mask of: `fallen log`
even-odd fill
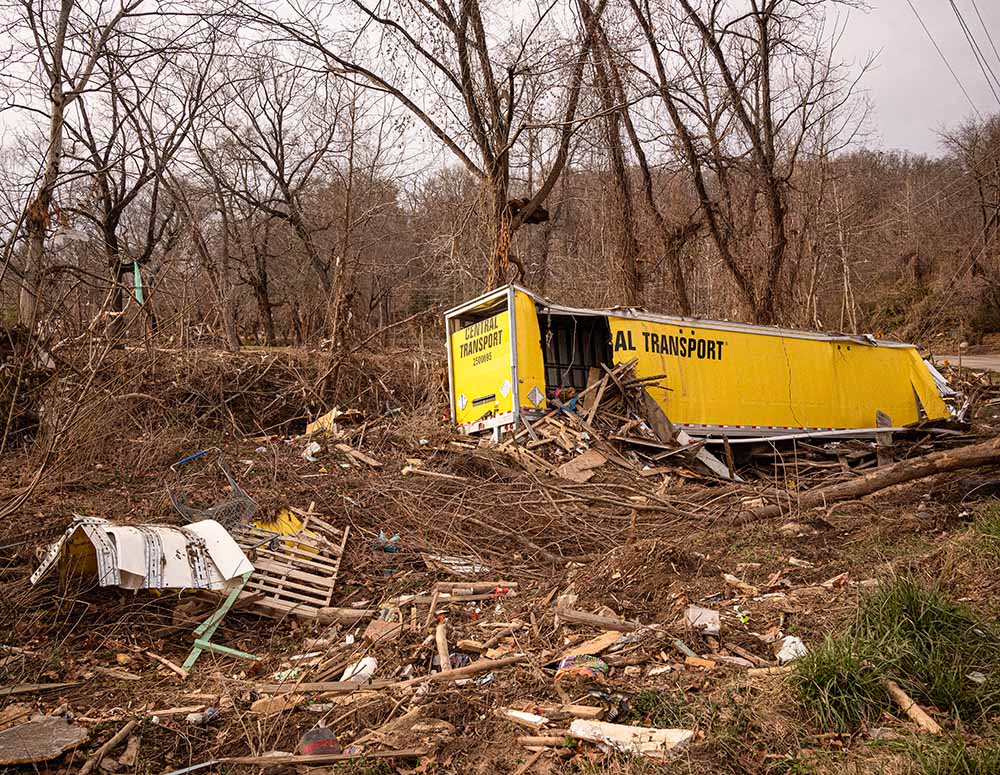
[[[748,512],[739,520],[743,522],[755,519],[769,519],[789,512],[795,509],[802,510],[866,496],[891,486],[923,478],[931,475],[1000,462],[1000,436],[978,444],[935,452],[916,458],[887,465],[855,479],[803,492],[794,504],[772,504]]]

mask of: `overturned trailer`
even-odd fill
[[[922,359],[913,345],[870,337],[667,316],[636,309],[581,309],[553,304],[521,287],[510,284],[476,298],[445,312],[452,420],[465,432],[500,431],[543,416],[551,399],[584,389],[594,370],[636,359],[635,373],[640,379],[662,375],[652,393],[670,420],[691,435],[708,439],[772,437],[798,434],[853,437],[868,436],[885,429],[887,417],[896,428],[924,419],[948,418],[951,413],[944,398],[952,393],[940,375]]]

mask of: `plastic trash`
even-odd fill
[[[333,731],[325,727],[318,727],[304,733],[301,737],[296,751],[302,755],[309,755],[330,754],[337,755],[342,753],[342,749],[336,736]]]
[[[685,612],[685,620],[688,626],[708,636],[718,636],[721,628],[721,620],[719,612],[714,610],[701,607],[694,605],[690,605]]]
[[[776,655],[778,662],[783,665],[796,659],[805,656],[808,652],[804,643],[798,636],[785,636],[781,642],[781,646]]]
[[[379,535],[373,543],[374,548],[389,553],[395,553],[400,551],[400,545],[401,539],[399,534],[394,534],[389,538],[384,531],[380,530]]]
[[[312,463],[317,461],[315,454],[321,451],[323,447],[318,443],[313,441],[307,444],[302,453],[302,457],[308,462]]]
[[[366,682],[371,680],[378,666],[378,661],[373,657],[365,657],[359,661],[348,666],[345,670],[341,677],[340,681],[349,681]]]
[[[569,677],[582,677],[600,681],[604,680],[609,670],[609,666],[604,661],[593,655],[574,655],[563,658],[559,663],[555,677],[556,681]]]
[[[198,726],[204,726],[209,724],[219,718],[220,712],[218,708],[212,707],[208,707],[203,711],[190,713],[185,717],[185,721],[190,724]]]
[[[462,653],[451,653],[449,656],[452,668],[464,667],[470,664],[471,660],[468,654]],[[432,661],[432,667],[437,670],[441,670],[440,660],[439,656],[435,655]]]

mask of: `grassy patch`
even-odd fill
[[[974,531],[979,539],[977,545],[980,555],[989,560],[994,561],[1000,560],[1000,503],[993,502],[987,505],[974,523]]]
[[[841,732],[852,730],[863,724],[874,723],[889,706],[889,698],[882,684],[885,675],[883,666],[867,650],[868,645],[851,636],[827,637],[819,647],[801,659],[793,678],[801,700],[811,712],[817,724],[824,729]]]
[[[913,763],[912,771],[918,775],[1000,775],[1000,745],[993,743],[973,745],[961,738],[954,738],[938,741],[925,738],[908,747]]]
[[[826,640],[818,649],[800,661],[794,679],[801,700],[817,721],[826,728],[846,731],[874,721],[890,704],[880,683],[887,678],[896,681],[917,701],[970,723],[1000,712],[1000,639],[995,629],[935,587],[927,587],[911,578],[898,578],[884,584],[861,603],[855,620],[846,632]]]

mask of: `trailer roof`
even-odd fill
[[[573,307],[556,304],[517,284],[510,284],[493,290],[446,311],[445,318],[449,319],[488,306],[506,296],[512,288],[533,298],[542,313],[581,316],[603,316],[645,321],[681,326],[693,326],[712,330],[754,333],[771,336],[826,341],[843,341],[862,345],[901,348],[913,348],[912,344],[886,339],[878,339],[871,335],[854,335],[837,332],[828,332],[677,316],[649,312],[640,308],[624,308],[594,309]]]

